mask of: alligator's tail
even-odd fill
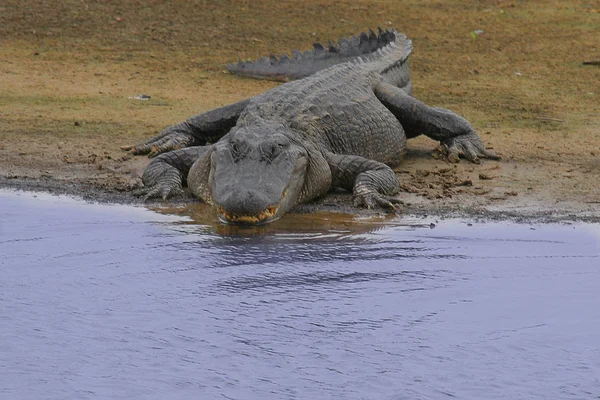
[[[237,75],[254,78],[287,81],[303,78],[328,67],[360,58],[364,61],[381,61],[386,64],[404,63],[412,49],[411,41],[395,30],[383,30],[378,27],[378,34],[370,30],[368,34],[363,32],[358,36],[353,36],[349,38],[342,38],[336,45],[330,42],[327,48],[318,43],[313,44],[314,49],[303,52],[294,49],[291,57],[284,53],[281,57],[272,56],[261,58],[255,61],[240,61],[236,64],[227,65],[228,70]]]

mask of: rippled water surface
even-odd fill
[[[0,192],[0,399],[553,399],[600,399],[600,227],[596,225],[520,225],[505,223],[468,224],[458,221],[443,221],[430,228],[429,221],[404,219],[369,221],[329,215],[290,215],[275,224],[250,231],[214,225],[199,212],[185,211],[186,216],[174,216],[134,207],[95,205],[48,196]]]

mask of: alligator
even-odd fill
[[[285,55],[228,65],[231,72],[243,76],[290,81],[266,92],[238,102],[193,116],[164,130],[156,136],[138,145],[122,147],[134,154],[148,154],[153,158],[142,175],[146,198],[181,195],[186,184],[193,195],[214,206],[220,222],[238,224],[262,224],[276,220],[295,206],[323,196],[334,187],[352,191],[355,206],[396,210],[400,183],[392,168],[399,164],[405,152],[407,140],[423,134],[439,142],[451,161],[458,161],[459,156],[477,164],[480,158],[499,159],[497,155],[487,150],[477,133],[467,120],[447,109],[429,106],[412,96],[408,57],[412,50],[412,41],[394,29],[378,30],[341,40],[326,47],[316,43],[312,50]]]

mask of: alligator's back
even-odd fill
[[[348,62],[371,63],[372,67],[383,75],[385,80],[397,86],[410,88],[410,82],[407,59],[412,50],[412,42],[403,35],[394,30],[383,30],[379,27],[379,35],[371,31],[347,39],[343,38],[336,44],[329,43],[327,48],[318,43],[314,43],[314,49],[305,52],[293,51],[292,58],[284,54],[279,58],[273,56],[265,57],[253,62],[240,62],[228,65],[228,69],[234,74],[253,78],[286,81],[304,78],[332,66]]]
[[[393,31],[388,31],[388,35],[394,39],[382,47],[370,53],[356,57],[350,61],[328,67],[302,79],[286,83],[253,98],[246,107],[237,121],[237,126],[250,126],[265,120],[280,123],[293,129],[295,133],[313,142],[318,142],[320,148],[334,153],[356,155],[375,160],[391,165],[396,164],[400,159],[405,147],[406,139],[402,127],[394,116],[376,97],[373,88],[383,79],[410,92],[410,83],[407,60],[411,48],[409,40]]]

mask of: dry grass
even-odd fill
[[[118,145],[144,138],[155,131],[198,112],[236,101],[273,87],[273,83],[238,79],[222,72],[227,62],[308,47],[311,43],[355,34],[368,28],[394,26],[414,41],[411,69],[416,96],[429,104],[450,108],[470,119],[489,144],[509,161],[519,161],[529,169],[542,168],[539,177],[526,185],[545,185],[552,179],[552,169],[589,171],[584,175],[556,181],[557,188],[549,195],[558,197],[583,186],[580,198],[599,195],[587,186],[598,184],[598,159],[600,155],[600,66],[582,66],[583,60],[600,59],[600,7],[592,0],[556,0],[520,1],[489,0],[325,1],[100,1],[70,0],[62,1],[4,0],[0,8],[0,168],[7,173],[35,174],[36,159],[74,157],[71,153],[85,151],[110,154],[112,159],[119,159]],[[417,139],[412,146],[418,149],[431,149],[436,145],[426,139]],[[153,96],[150,102],[139,102],[128,98],[142,92]],[[24,145],[32,156],[26,163],[16,155]],[[60,150],[54,143],[62,140]]]

